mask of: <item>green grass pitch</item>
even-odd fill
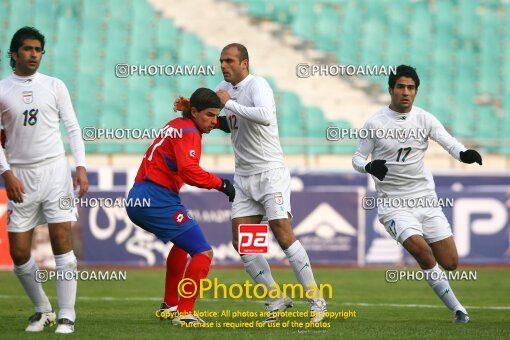
[[[170,337],[177,339],[231,338],[240,339],[288,339],[315,338],[328,339],[351,338],[482,338],[510,338],[510,268],[462,268],[462,270],[477,270],[477,281],[459,281],[451,283],[455,294],[468,309],[472,322],[466,325],[454,325],[452,316],[424,281],[404,281],[390,284],[385,281],[385,269],[315,268],[315,275],[318,283],[330,284],[333,288],[333,298],[328,301],[328,310],[332,312],[355,311],[357,316],[344,319],[327,320],[327,327],[310,329],[296,327],[280,328],[233,328],[190,329],[173,326],[170,321],[160,321],[155,315],[164,291],[164,269],[144,270],[127,270],[127,281],[80,281],[78,286],[77,317],[74,339],[89,338],[126,339],[148,339]],[[20,284],[12,272],[0,272],[0,338],[5,339],[31,338],[36,339],[55,338],[55,326],[37,334],[24,333],[28,316],[33,313],[33,309]],[[196,309],[203,311],[245,311],[262,312],[264,307],[262,301],[246,299],[213,299],[212,294],[206,294],[202,300],[197,300]],[[249,277],[242,269],[223,269],[213,268],[208,276],[228,286],[237,283],[243,284]],[[278,283],[295,283],[291,269],[274,269],[273,273]],[[223,326],[230,322],[238,323],[256,321],[261,318],[238,318],[218,317],[204,319]],[[55,309],[57,305],[54,281],[45,283],[44,287]],[[296,301],[291,311],[306,311],[309,305],[303,301]],[[307,322],[306,318],[281,318],[281,325],[286,321]]]

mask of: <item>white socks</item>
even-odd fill
[[[18,266],[14,265],[14,272],[20,281],[27,294],[35,307],[35,311],[43,313],[52,311],[51,305],[42,287],[41,283],[36,281],[36,272],[38,269],[37,265],[32,257],[28,261],[28,262],[22,265]]]
[[[74,306],[75,305],[77,286],[77,278],[75,274],[77,267],[77,261],[73,251],[60,255],[55,255],[56,269],[56,282],[59,310],[58,319],[66,318],[74,322],[76,317]],[[66,274],[66,272],[71,272],[74,274]]]
[[[296,277],[298,281],[303,287],[306,293],[311,290],[315,290],[315,292],[310,294],[315,295],[319,293],[317,285],[313,274],[308,256],[306,251],[297,239],[291,246],[284,251],[288,259]],[[314,300],[320,297],[319,296],[315,296],[313,299]]]
[[[257,284],[261,284],[266,286],[268,292],[277,288],[276,283],[271,273],[269,265],[267,261],[263,255],[259,254],[246,254],[241,256],[246,272],[248,273]]]
[[[298,281],[303,287],[305,292],[313,290],[318,294],[318,288],[314,278],[309,259],[305,249],[302,246],[300,242],[296,240],[288,249],[284,250],[296,277]],[[268,263],[262,254],[248,254],[241,256],[245,269],[257,284],[261,284],[267,287],[268,291],[274,290],[276,286],[276,283],[271,274],[270,268]],[[316,295],[313,293],[308,293],[311,295]],[[313,298],[314,300],[320,296],[318,296]]]
[[[466,314],[467,312],[457,299],[450,286],[448,281],[446,277],[436,262],[436,265],[432,268],[427,270],[423,270],[426,279],[428,283],[434,291],[447,307],[454,313],[459,310]]]

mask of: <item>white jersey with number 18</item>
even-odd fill
[[[85,166],[85,157],[84,146],[79,125],[71,102],[69,93],[65,85],[61,80],[38,73],[31,76],[23,77],[13,74],[0,81],[0,110],[2,126],[5,130],[7,142],[4,156],[4,152],[0,149],[0,172],[4,172],[11,165],[22,165],[33,164],[65,154],[60,131],[60,120],[62,120],[68,133],[72,150],[77,166]]]

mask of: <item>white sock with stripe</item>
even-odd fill
[[[437,263],[433,268],[427,270],[423,270],[426,279],[431,288],[433,289],[436,294],[450,310],[454,313],[459,310],[467,314],[466,310],[461,304],[456,297],[451,288],[445,274],[439,267]]]
[[[319,291],[316,283],[308,256],[306,251],[297,239],[291,246],[284,251],[291,265],[295,275],[298,281],[303,287],[305,292],[310,292],[308,296],[313,296],[313,299],[319,298]],[[315,293],[309,291],[314,289],[315,289]]]
[[[37,282],[36,277],[36,273],[39,269],[33,257],[29,257],[31,258],[25,264],[18,266],[14,265],[14,272],[20,281],[27,294],[35,307],[35,312],[50,312],[52,308],[48,298],[45,293],[40,282]]]

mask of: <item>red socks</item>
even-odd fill
[[[185,274],[185,279],[193,280],[197,286],[196,293],[189,297],[182,297],[181,295],[178,305],[178,311],[181,313],[192,313],[196,299],[199,295],[200,291],[200,280],[206,278],[210,268],[211,260],[208,256],[201,253],[194,255],[191,259]],[[183,286],[186,292],[193,292],[192,284],[188,284]],[[177,287],[175,287],[175,291],[177,292]],[[180,281],[182,276],[177,280]]]
[[[167,258],[166,282],[165,283],[165,296],[164,301],[169,307],[176,306],[179,300],[178,293],[178,283],[182,280],[184,272],[186,267],[187,261],[187,252],[180,248],[174,245],[171,250]]]

